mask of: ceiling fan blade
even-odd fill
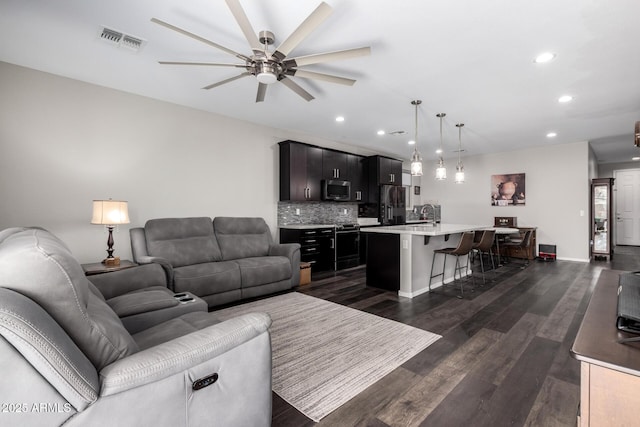
[[[332,12],[332,8],[326,3],[322,2],[298,27],[287,39],[283,41],[273,54],[278,60],[282,60],[300,43],[324,21]]]
[[[222,85],[233,81],[250,75],[252,74],[248,72],[244,72],[246,73],[241,73],[241,74],[221,81],[204,87],[202,88],[208,90]]]
[[[348,59],[357,57],[370,55],[371,51],[371,47],[364,47],[358,48],[324,53],[309,55],[288,59],[284,61],[285,66],[295,67],[327,62]]]
[[[259,40],[254,30],[239,1],[240,0],[226,0],[227,5],[241,29],[250,46],[255,53],[263,53],[264,49]]]
[[[341,77],[327,74],[297,69],[292,71],[292,75],[296,77],[311,79],[320,80],[343,85],[351,86],[357,81],[355,80]]]
[[[264,101],[268,85],[267,84],[259,83],[258,88],[256,99],[256,103],[258,102],[262,102]]]
[[[246,68],[246,64],[236,64],[218,63],[196,62],[192,62],[170,61],[158,61],[159,64],[166,65],[186,65],[209,66],[220,66],[229,67]]]
[[[202,37],[190,32],[163,21],[153,17],[150,21],[182,34],[209,45],[246,61],[250,61],[250,58],[244,55],[234,51]]]
[[[307,101],[311,101],[315,98],[308,92],[290,79],[285,77],[284,77],[279,81],[282,83],[287,87],[303,98]]]

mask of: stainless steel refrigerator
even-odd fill
[[[382,185],[380,188],[379,220],[382,225],[398,225],[406,223],[406,188],[402,186]]]

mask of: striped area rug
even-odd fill
[[[311,419],[317,422],[441,337],[436,334],[310,296],[294,292],[214,312],[215,316],[223,320],[245,313],[259,311],[269,313],[273,322],[271,328],[273,363],[273,391]]]

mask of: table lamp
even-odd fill
[[[115,226],[122,224],[127,224],[130,222],[129,218],[127,201],[119,201],[110,199],[108,200],[93,200],[93,212],[91,224],[105,225],[107,227],[109,234],[107,243],[108,247],[107,252],[109,256],[101,262],[108,266],[116,266],[120,264],[120,257],[113,257],[113,246],[114,242],[112,233]]]

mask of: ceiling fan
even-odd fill
[[[155,18],[150,19],[155,23],[204,43],[236,57],[245,62],[240,64],[197,62],[159,61],[162,65],[189,65],[230,67],[241,68],[245,70],[238,75],[206,86],[202,89],[211,89],[247,76],[255,76],[259,82],[257,91],[256,102],[264,101],[268,85],[278,81],[307,101],[312,101],[314,97],[289,77],[297,77],[317,80],[346,85],[353,85],[355,80],[338,76],[305,70],[298,68],[303,66],[369,55],[371,47],[364,47],[309,55],[291,58],[286,57],[332,13],[332,8],[323,1],[273,52],[269,52],[268,47],[274,43],[275,39],[273,33],[269,31],[261,31],[258,35],[253,29],[241,5],[239,0],[225,0],[228,6],[249,44],[252,50],[252,54],[248,55],[241,54],[195,34]]]

